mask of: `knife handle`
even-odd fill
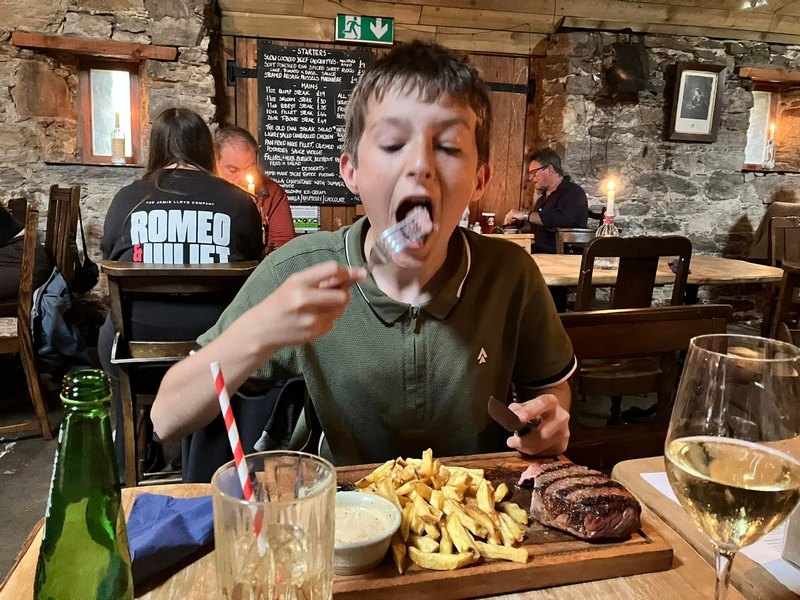
[[[523,436],[535,429],[542,423],[542,419],[539,415],[524,425],[521,429],[515,432],[515,435],[519,437]]]

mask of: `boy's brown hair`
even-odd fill
[[[359,80],[349,98],[345,114],[345,132],[342,152],[349,154],[356,166],[358,145],[364,130],[365,116],[369,100],[381,101],[388,90],[397,90],[407,93],[416,90],[420,101],[430,103],[446,94],[463,101],[475,112],[477,119],[475,135],[478,154],[479,166],[489,162],[490,135],[492,118],[488,90],[478,73],[465,59],[440,45],[416,40],[409,43],[399,45],[368,67]]]

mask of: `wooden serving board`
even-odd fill
[[[643,514],[642,529],[628,540],[617,542],[587,542],[532,521],[521,545],[528,550],[529,558],[526,564],[494,560],[489,560],[453,571],[429,571],[410,563],[403,575],[398,574],[390,555],[373,571],[360,575],[334,577],[334,597],[341,600],[355,598],[434,598],[438,599],[479,597],[665,570],[672,566],[672,548],[657,532],[647,516]],[[513,493],[512,501],[527,509],[530,505],[531,490],[520,489],[514,485],[528,464],[517,452],[442,459],[443,464],[485,469],[485,477],[495,485],[505,482]],[[338,484],[351,484],[370,472],[378,465],[338,468]]]

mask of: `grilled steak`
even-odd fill
[[[619,483],[592,469],[567,463],[548,463],[534,466],[534,482],[530,514],[542,524],[562,530],[581,538],[591,540],[603,538],[626,538],[640,528],[641,506],[631,493]]]

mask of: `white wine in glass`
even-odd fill
[[[717,578],[716,599],[725,599],[731,563],[737,551],[770,532],[795,509],[800,496],[800,349],[785,343],[752,336],[708,335],[696,337],[691,341],[665,444],[666,470],[674,492],[695,523],[710,539],[715,549]]]

